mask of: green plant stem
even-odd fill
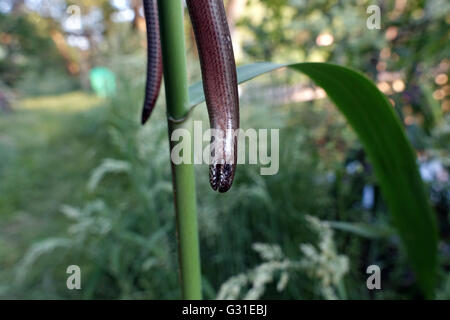
[[[178,0],[159,0],[158,2],[164,73],[169,134],[170,150],[172,150],[173,145],[170,139],[172,132],[177,129],[181,128],[189,131],[193,138],[193,121],[189,112],[189,102],[186,63],[182,1]],[[190,164],[182,164],[176,165],[172,163],[172,171],[175,209],[176,213],[180,268],[181,273],[182,293],[184,299],[201,299],[201,273],[198,234],[194,166],[192,160]],[[182,119],[186,117],[181,123],[175,123],[170,119]],[[192,139],[190,145],[192,157]]]

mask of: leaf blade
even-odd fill
[[[394,234],[393,230],[387,226],[378,226],[370,225],[366,223],[357,223],[341,221],[323,221],[326,223],[332,228],[338,230],[350,233],[366,238],[371,239],[375,239],[388,238]]]

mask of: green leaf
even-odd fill
[[[285,67],[304,73],[325,90],[328,96],[340,110],[356,133],[371,161],[385,200],[391,212],[394,224],[402,240],[417,278],[418,283],[425,296],[429,298],[433,297],[437,271],[437,234],[435,218],[428,199],[427,193],[418,171],[415,154],[406,136],[401,124],[387,99],[367,77],[360,73],[341,66],[323,63],[305,63],[287,64],[257,63],[237,68],[239,84],[262,74]],[[197,83],[190,87],[190,106],[193,107],[203,101],[204,97],[201,83]]]
[[[325,221],[331,228],[351,233],[359,236],[370,239],[374,239],[387,238],[393,235],[394,231],[388,226],[377,226],[371,225],[364,223],[358,223],[335,221]]]

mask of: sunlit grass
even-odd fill
[[[66,229],[67,222],[60,212],[61,204],[77,202],[86,197],[86,181],[92,168],[96,166],[98,160],[96,156],[101,157],[103,150],[100,143],[106,133],[101,130],[104,110],[101,106],[102,100],[86,93],[76,92],[62,95],[26,99],[13,106],[13,112],[0,115],[0,245],[0,283],[10,283],[15,264],[21,259],[24,252],[30,244],[50,234],[58,234]],[[0,297],[3,290],[0,285]]]
[[[67,93],[66,94],[45,96],[29,98],[25,98],[18,103],[18,107],[21,109],[46,110],[52,110],[64,112],[70,112],[87,110],[99,105],[104,101],[104,99],[94,95],[79,91]]]

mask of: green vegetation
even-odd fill
[[[419,287],[426,288],[431,298],[450,299],[449,212],[450,124],[448,91],[449,7],[444,0],[406,2],[405,6],[389,0],[382,7],[382,30],[366,30],[367,7],[372,1],[325,1],[245,0],[241,14],[232,18],[239,65],[261,60],[330,62],[361,70],[386,94],[415,150],[438,229],[437,287],[432,291],[430,267],[435,243],[433,233],[417,242],[407,238],[412,229],[422,234],[433,227],[425,212],[413,203],[427,203],[417,175],[411,171],[392,172],[381,178],[373,155],[387,149],[382,161],[389,161],[394,152],[412,161],[411,151],[388,134],[393,125],[374,118],[387,128],[380,135],[384,144],[371,151],[367,138],[360,140],[330,99],[292,94],[281,100],[277,92],[288,92],[297,83],[303,84],[299,90],[318,90],[308,78],[290,70],[274,72],[240,86],[242,128],[280,128],[280,171],[274,176],[260,176],[258,165],[239,166],[233,188],[224,195],[210,190],[206,166],[195,167],[203,298],[312,299],[409,299],[423,297]],[[176,227],[169,156],[165,98],[163,93],[148,124],[142,128],[139,119],[143,96],[145,48],[138,20],[118,22],[111,18],[120,10],[107,1],[79,1],[84,16],[101,9],[104,29],[87,26],[81,36],[100,29],[101,38],[90,37],[90,50],[58,44],[58,33],[67,38],[61,20],[22,6],[0,15],[0,92],[8,98],[10,109],[0,105],[0,298],[87,299],[172,299],[181,298]],[[92,94],[86,81],[89,70],[97,66],[108,67],[116,76],[117,93],[105,100]],[[189,84],[201,78],[189,24],[185,23]],[[66,290],[66,268],[75,263],[82,269],[82,290]],[[367,266],[377,263],[382,271],[382,290],[367,291]],[[191,106],[202,101],[200,85],[190,90]],[[206,109],[202,104],[192,112],[193,119],[207,121]],[[367,187],[373,187],[374,202],[367,206],[363,196]],[[331,45],[319,45],[319,36],[333,36]],[[411,184],[388,191],[391,180],[402,186],[411,177]],[[336,95],[329,91],[327,96],[336,101]],[[319,86],[325,80],[313,77]],[[355,131],[369,130],[365,125]],[[426,173],[437,167],[443,170]]]
[[[370,159],[384,196],[387,200],[393,215],[394,224],[403,240],[417,275],[421,287],[427,297],[433,297],[436,273],[437,243],[436,224],[431,207],[417,168],[413,151],[389,102],[370,80],[355,71],[336,65],[320,63],[301,63],[285,65],[266,63],[258,63],[238,68],[240,83],[251,79],[260,74],[286,67],[299,71],[309,76],[318,84],[324,88],[330,98],[338,107],[361,140]],[[194,85],[192,92],[192,101],[198,101],[196,95],[201,96],[197,91],[198,85]]]
[[[2,253],[1,290],[2,297],[31,298],[179,298],[174,218],[171,198],[170,167],[166,160],[167,136],[162,107],[155,110],[153,125],[142,128],[136,123],[140,105],[137,92],[130,92],[122,85],[121,95],[109,103],[97,106],[99,99],[83,95],[84,99],[92,101],[92,109],[67,112],[28,106],[26,110],[20,109],[0,121],[2,132],[8,132],[8,139],[2,135],[0,146],[5,157],[1,169],[1,193],[10,195],[0,200]],[[390,219],[382,205],[377,211],[367,211],[354,206],[360,197],[355,194],[371,176],[345,174],[342,159],[351,151],[356,139],[343,120],[325,100],[300,107],[287,105],[282,108],[285,112],[274,118],[272,124],[282,127],[281,165],[284,169],[274,176],[262,179],[255,166],[242,166],[235,188],[228,194],[220,195],[211,191],[202,166],[197,169],[198,193],[203,195],[199,200],[199,223],[205,298],[215,298],[226,279],[261,264],[261,259],[251,248],[253,243],[277,244],[289,259],[300,259],[303,255],[298,246],[307,243],[315,244],[319,234],[311,230],[305,217],[311,214],[322,219],[362,223],[386,229]],[[402,292],[411,285],[406,257],[399,250],[395,234],[384,237],[363,237],[337,229],[333,236],[338,253],[347,257],[349,266],[342,283],[346,293],[329,283],[339,298],[369,298],[361,265],[377,262],[388,271],[382,275],[385,289],[377,294],[377,298],[407,297]],[[290,270],[288,283],[281,293],[276,290],[276,284],[269,283],[262,297],[293,298],[322,298],[325,287],[306,272]],[[82,266],[84,281],[90,286],[78,293],[65,289],[65,268],[75,260]],[[265,124],[265,115],[253,116],[262,106],[258,103],[243,110],[243,121],[257,128]],[[70,95],[52,98],[63,106],[70,106]],[[135,102],[132,112],[121,107],[126,100]],[[194,114],[196,119],[206,119],[204,109],[198,109]],[[280,107],[265,105],[264,109],[269,115]],[[392,251],[399,253],[386,260],[384,254]],[[330,126],[323,130],[323,119],[330,119]],[[298,148],[286,148],[290,141],[295,141]],[[338,180],[328,179],[330,172],[335,172]],[[329,141],[325,144],[320,143],[326,136]],[[409,289],[409,298],[416,294]],[[148,166],[148,159],[152,159],[152,166]],[[275,280],[281,273],[274,272]]]

